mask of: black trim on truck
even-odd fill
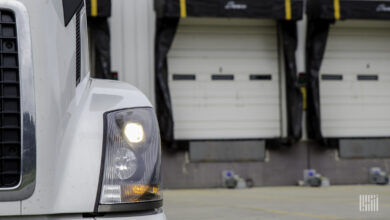
[[[157,209],[163,206],[163,202],[162,200],[159,200],[155,201],[141,202],[129,204],[125,204],[105,205],[99,205],[98,207],[98,211],[99,213],[116,212],[124,212],[141,211],[145,211],[150,210]]]
[[[107,139],[105,133],[106,135],[107,129],[107,123],[106,119],[107,115],[109,112],[105,112],[103,115],[103,140],[101,161],[99,178],[98,189],[95,204],[94,213],[98,213],[98,209],[100,204],[101,194],[103,182],[104,168],[105,160],[105,156]]]
[[[80,14],[81,8],[77,11],[76,16],[76,84],[77,86],[80,82],[81,78],[81,40],[80,27]]]
[[[84,0],[63,0],[63,5],[64,19],[64,23],[65,27],[68,26],[69,22],[71,21],[73,17],[80,9],[84,4]]]

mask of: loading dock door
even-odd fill
[[[341,21],[331,26],[324,58],[320,73],[320,97],[321,119],[321,129],[324,137],[390,137],[390,131],[390,22],[382,21]]]
[[[281,134],[281,108],[278,47],[276,22],[269,20],[219,19],[190,18],[181,21],[171,49],[168,55],[169,84],[172,101],[175,126],[175,139],[197,140],[202,139],[248,139],[279,138]]]

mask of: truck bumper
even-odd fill
[[[95,220],[166,220],[166,217],[164,213],[159,213],[157,214],[151,214],[137,215],[123,214],[107,215],[100,217],[95,217]]]

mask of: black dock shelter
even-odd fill
[[[278,32],[281,46],[284,56],[286,79],[288,134],[289,140],[298,140],[301,136],[302,102],[302,96],[299,87],[297,76],[295,53],[297,46],[297,34],[296,21],[302,18],[303,10],[303,0],[155,0],[155,7],[157,14],[157,24],[155,44],[155,78],[156,100],[157,115],[159,120],[163,145],[168,148],[175,148],[174,124],[171,99],[168,84],[167,55],[173,42],[180,19],[188,17],[235,18],[273,19],[278,21]]]
[[[330,25],[335,23],[339,20],[355,19],[376,20],[390,20],[390,1],[364,0],[308,0],[306,6],[307,6],[306,10],[308,17],[308,22],[306,50],[307,96],[308,101],[307,112],[307,128],[309,138],[314,139],[322,142],[324,139],[321,129],[320,94],[319,93],[319,78],[321,65],[323,60],[329,33]]]

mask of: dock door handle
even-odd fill
[[[364,81],[377,81],[379,77],[377,76],[379,75],[358,75],[357,78],[357,80]]]
[[[211,76],[212,80],[234,80],[234,75],[232,74],[214,74]]]
[[[196,80],[196,76],[193,74],[173,74],[173,80]]]
[[[323,74],[322,76],[321,74],[321,79],[324,80],[343,80],[343,76],[339,74]]]
[[[249,78],[251,81],[260,80],[272,80],[272,75],[268,74],[251,74],[249,77]]]

